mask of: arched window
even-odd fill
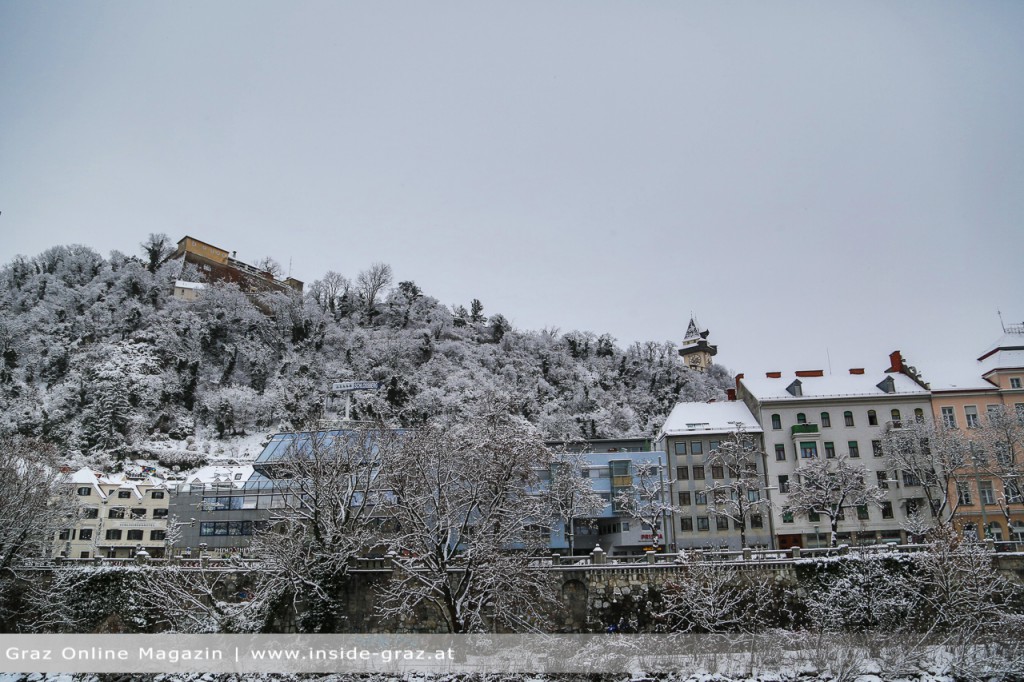
[[[771,417],[772,428],[776,430],[780,430],[782,428],[781,423],[781,417],[777,414],[773,414]]]
[[[878,424],[877,413],[873,410],[868,410],[868,422],[870,426],[877,426]]]
[[[844,414],[845,425],[848,427],[854,427],[854,422],[853,413],[850,411],[845,411]]]
[[[806,424],[806,417],[805,413],[798,413],[796,416],[797,423],[800,424]]]
[[[901,425],[901,414],[900,410],[896,409],[891,409],[891,419],[893,423],[893,426],[898,427]]]
[[[914,410],[915,420],[919,423],[924,423],[924,412],[922,408],[917,408]]]
[[[830,416],[828,412],[823,412],[820,414],[821,426],[824,427],[830,427],[831,425],[830,420]]]

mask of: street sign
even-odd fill
[[[336,382],[332,384],[332,393],[341,393],[362,390],[377,390],[383,387],[383,383],[372,381],[349,381],[345,382]]]

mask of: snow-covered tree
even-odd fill
[[[618,513],[623,514],[639,521],[644,529],[650,529],[653,545],[656,550],[661,547],[666,527],[673,515],[678,509],[669,498],[668,492],[671,483],[668,468],[659,458],[633,462],[629,485],[623,487],[613,499],[613,509]]]
[[[960,430],[946,426],[925,418],[911,420],[905,420],[896,425],[888,427],[883,436],[882,445],[889,469],[911,475],[920,481],[930,509],[934,509],[936,520],[941,524],[951,524],[959,503],[958,488],[963,485],[966,475],[965,467],[971,462],[971,445]]]
[[[395,575],[382,591],[380,614],[403,621],[412,619],[417,608],[430,608],[452,633],[479,632],[498,625],[514,630],[531,630],[547,618],[545,608],[556,595],[548,573],[532,569],[530,557],[546,551],[548,515],[538,491],[538,468],[550,465],[550,453],[529,424],[508,415],[507,406],[488,404],[470,422],[430,423],[402,441],[397,465],[385,472],[389,494],[386,511],[395,533],[389,540]]]
[[[988,410],[986,420],[976,438],[977,442],[972,450],[972,463],[977,469],[998,480],[1000,484],[994,492],[995,500],[1007,523],[1011,523],[1011,515],[1020,516],[1024,510],[1024,413],[1001,405]]]
[[[742,548],[747,546],[747,530],[753,517],[766,515],[771,508],[763,477],[758,471],[758,462],[762,461],[764,454],[755,437],[745,431],[738,423],[735,431],[714,450],[709,453],[706,464],[710,467],[721,467],[726,475],[726,479],[716,479],[713,485],[707,489],[708,513],[713,516],[725,518],[731,521],[734,528],[739,528]]]
[[[671,632],[701,633],[754,632],[765,626],[769,610],[777,607],[777,599],[773,599],[771,583],[765,575],[749,571],[738,570],[737,566],[703,560],[692,552],[681,555],[681,568],[666,584],[662,592],[662,601],[654,615],[660,629]]]
[[[812,514],[828,516],[831,532],[830,543],[834,548],[837,544],[838,523],[844,510],[870,504],[880,506],[886,496],[874,483],[868,480],[866,469],[862,466],[850,463],[846,453],[832,459],[817,458],[806,461],[796,472],[796,480],[791,483],[784,511],[807,517]]]
[[[574,554],[576,531],[587,524],[590,518],[600,513],[606,505],[601,496],[596,492],[589,478],[586,459],[583,453],[566,451],[557,454],[552,460],[550,474],[550,481],[545,494],[546,502],[555,521],[562,527],[569,546],[569,555]]]
[[[222,569],[188,568],[171,564],[143,568],[134,588],[134,596],[149,613],[152,621],[162,629],[180,633],[235,633],[258,632],[266,622],[273,595],[244,588],[229,593],[229,587],[239,575]]]
[[[296,437],[282,459],[273,465],[275,479],[289,482],[281,493],[284,506],[275,510],[267,528],[257,533],[251,549],[265,563],[264,579],[253,587],[260,600],[268,601],[280,593],[290,597],[297,606],[302,630],[335,632],[344,624],[347,581],[353,559],[366,553],[381,543],[381,485],[396,456],[400,434],[381,426],[344,432],[316,432]]]

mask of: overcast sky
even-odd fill
[[[503,313],[519,328],[559,327],[611,333],[624,345],[636,340],[681,340],[691,310],[711,329],[721,363],[735,371],[810,369],[885,368],[888,351],[902,349],[930,380],[957,373],[1001,333],[997,308],[1008,322],[1024,321],[1024,6],[1021,2],[435,2],[286,2],[0,2],[0,261],[68,242],[133,253],[147,233],[190,234],[253,261],[270,254],[308,283],[330,268],[351,276],[377,260],[447,304],[482,300],[486,313]]]

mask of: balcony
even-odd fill
[[[816,434],[820,433],[818,424],[806,423],[804,424],[796,424],[791,427],[791,434],[795,436],[797,435]]]

